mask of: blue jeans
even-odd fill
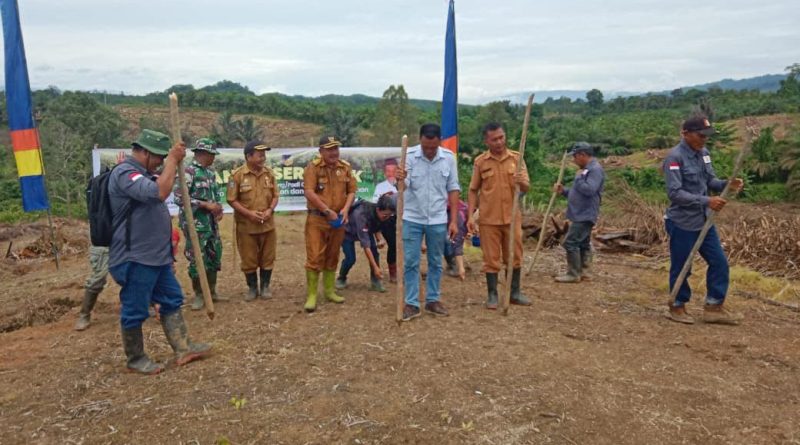
[[[729,284],[729,265],[716,230],[712,225],[698,252],[708,265],[706,281],[707,285],[706,304],[721,304],[725,300]],[[670,256],[671,261],[669,279],[670,292],[672,290],[683,266],[686,261],[691,250],[701,231],[687,231],[679,228],[669,219],[665,219],[666,230],[669,236]],[[691,289],[687,280],[691,274],[691,268],[679,290],[674,305],[681,306],[688,302],[691,297]]]
[[[339,277],[345,279],[346,279],[349,272],[356,262],[356,248],[355,250],[356,240],[345,239],[342,244],[342,249],[344,256],[339,272]],[[377,264],[380,265],[380,257],[374,237],[370,235],[370,249],[374,257]],[[374,279],[374,275],[370,266],[370,277]]]
[[[134,262],[126,262],[109,268],[109,272],[117,283],[121,286],[120,295],[121,306],[120,315],[122,328],[126,330],[140,327],[149,316],[149,307],[152,302],[160,304],[160,313],[162,317],[169,315],[180,309],[184,298],[181,288],[172,270],[172,265],[156,266],[149,266]]]
[[[428,268],[426,284],[426,303],[437,302],[440,297],[440,281],[442,273],[442,259],[444,247],[447,236],[447,224],[425,225],[403,220],[403,229],[402,233],[404,252],[405,303],[419,308],[421,243],[424,235],[427,246],[427,252]]]

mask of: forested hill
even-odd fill
[[[83,206],[82,192],[90,166],[89,148],[97,144],[104,146],[127,146],[131,133],[145,127],[167,132],[167,92],[177,92],[185,115],[184,141],[210,135],[223,145],[236,146],[253,137],[280,138],[287,143],[304,145],[322,132],[336,133],[347,146],[398,146],[401,134],[415,136],[421,123],[441,121],[439,102],[413,100],[402,85],[390,85],[381,97],[329,95],[313,98],[276,93],[256,94],[247,87],[231,81],[223,81],[209,86],[175,85],[163,91],[140,96],[99,92],[64,92],[55,87],[32,92],[48,176],[47,181],[56,205]],[[777,91],[710,89],[676,89],[667,94],[651,94],[607,99],[601,90],[589,90],[582,99],[551,98],[533,107],[525,159],[533,178],[544,185],[533,190],[548,190],[544,184],[556,177],[553,160],[576,140],[592,143],[599,157],[620,156],[671,147],[679,141],[680,122],[691,114],[702,113],[708,116],[721,132],[709,141],[709,146],[718,152],[716,166],[723,175],[734,161],[725,149],[741,146],[733,121],[746,116],[785,115],[781,129],[765,128],[747,165],[752,199],[780,200],[797,199],[800,195],[800,124],[794,125],[800,115],[800,64],[793,64]],[[503,123],[510,147],[517,147],[525,110],[523,106],[506,99],[475,106],[459,105],[459,153],[467,161],[458,164],[469,170],[469,159],[484,149],[480,127],[490,121]],[[8,203],[5,211],[18,216],[19,189],[13,153],[7,135],[0,139],[0,204]],[[663,196],[658,171],[630,172],[624,179],[641,191],[652,190]],[[5,95],[0,93],[2,117],[5,122]],[[530,196],[535,203],[543,196]]]

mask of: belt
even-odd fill
[[[308,213],[314,215],[326,218],[326,214],[316,209],[307,209]]]

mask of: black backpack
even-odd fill
[[[111,207],[109,189],[109,182],[113,169],[106,169],[97,176],[95,176],[89,182],[86,191],[87,207],[89,219],[91,244],[94,246],[105,247],[109,247],[111,243],[114,231],[118,227],[113,225],[113,212]],[[133,209],[133,201],[127,209],[124,221],[130,222],[130,215]],[[130,249],[130,224],[127,224],[126,248]]]

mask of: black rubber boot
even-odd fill
[[[445,273],[449,276],[454,277],[459,277],[458,267],[454,256],[445,256],[445,260],[447,265]]]
[[[258,295],[258,278],[256,272],[245,273],[246,280],[248,287],[248,292],[245,297],[245,301],[252,301],[256,299]]]
[[[130,371],[148,375],[152,375],[160,373],[164,369],[162,365],[151,360],[144,352],[143,337],[141,326],[140,327],[129,329],[122,329],[121,332],[124,350],[127,358],[127,369]]]
[[[217,281],[217,277],[218,271],[213,270],[206,272],[212,299],[213,302],[222,301],[228,301],[228,298],[219,296],[216,290]]]
[[[199,276],[194,278],[192,278],[192,286],[194,293],[194,298],[193,302],[191,306],[191,310],[201,310],[204,306],[204,300]]]
[[[270,285],[272,270],[266,270],[262,269],[260,272],[260,281],[259,294],[260,298],[264,299],[268,299],[272,297]]]
[[[86,289],[85,291],[79,316],[74,328],[77,331],[82,331],[86,329],[90,326],[91,318],[91,313],[96,303],[100,292],[90,289]]]
[[[188,336],[188,332],[181,310],[178,310],[168,315],[162,316],[161,323],[167,339],[175,354],[175,363],[180,366],[204,357],[210,352],[211,346],[204,343],[192,343]]]
[[[564,283],[577,283],[581,281],[581,256],[580,251],[569,251],[566,253],[567,259],[567,264],[568,268],[566,274],[556,277],[554,281]]]
[[[517,305],[530,306],[531,302],[528,298],[521,293],[521,268],[516,268],[512,270],[511,289],[511,294],[510,303]]]
[[[590,250],[581,250],[581,278],[585,280],[592,280],[591,267],[593,263],[593,252]]]
[[[490,310],[496,310],[498,306],[498,293],[497,289],[498,281],[498,273],[486,273],[487,291],[488,298],[487,299],[486,308]]]

